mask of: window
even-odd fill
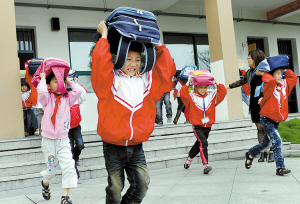
[[[70,65],[71,69],[76,71],[79,74],[78,83],[82,84],[87,90],[88,93],[92,93],[93,91],[90,78],[91,70],[89,65],[90,63],[90,59],[89,55],[90,55],[91,48],[94,44],[95,40],[94,35],[96,33],[96,29],[68,29],[69,46],[70,58]]]
[[[17,37],[17,45],[19,62],[20,66],[20,70],[24,70],[24,63],[28,60],[36,57],[35,52],[34,34],[34,30],[32,29],[17,29],[17,33],[16,31]]]
[[[164,41],[172,56],[176,65],[177,69],[180,70],[186,65],[196,65],[200,69],[205,69],[210,71],[210,53],[208,41],[208,35],[192,34],[170,33],[163,33]]]

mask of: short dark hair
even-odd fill
[[[129,48],[129,51],[132,51],[137,52],[141,54],[144,50],[144,48],[142,44],[134,41],[132,41]]]
[[[46,84],[49,84],[50,86],[50,82],[55,76],[53,72],[51,72],[46,78]]]
[[[259,49],[255,49],[257,50],[252,50],[251,53],[250,51],[248,55],[250,55],[252,59],[253,59],[255,63],[255,67],[257,67],[259,63],[265,59],[266,57],[265,58],[265,53],[261,50]]]

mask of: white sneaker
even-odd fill
[[[158,127],[163,126],[163,124],[157,123],[156,122],[154,126]]]
[[[36,129],[35,133],[33,134],[37,136],[39,135],[39,129]]]
[[[193,158],[188,157],[184,165],[184,168],[187,169],[189,168],[193,159]]]
[[[168,118],[167,121],[167,123],[171,123],[172,122],[172,118]]]
[[[77,184],[81,184],[82,182],[81,178],[78,178],[77,180]]]

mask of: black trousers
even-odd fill
[[[32,110],[30,109],[26,110],[23,110],[23,114],[24,126],[24,132],[29,133],[31,125],[32,125],[32,117],[33,119],[32,114]]]
[[[180,98],[181,97],[177,97],[178,104],[177,111],[176,115],[173,122],[174,122],[176,125],[181,114],[184,110],[185,109],[185,105],[184,104]]]
[[[189,152],[189,157],[194,158],[200,151],[200,155],[202,160],[203,165],[208,163],[208,148],[207,150],[208,145],[208,141],[207,141],[211,127],[207,127],[207,128],[199,126],[193,126],[193,129],[197,140],[192,147]]]

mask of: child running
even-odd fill
[[[212,167],[208,165],[208,141],[207,141],[211,127],[215,122],[215,107],[222,102],[226,95],[227,91],[224,85],[214,81],[217,86],[217,91],[207,91],[207,87],[212,84],[213,78],[211,74],[212,81],[208,82],[210,83],[201,82],[201,76],[197,76],[199,77],[197,81],[193,80],[190,74],[187,84],[182,87],[180,92],[182,101],[189,112],[190,122],[193,126],[194,133],[197,139],[195,143],[190,150],[186,161],[183,168],[188,169],[190,166],[192,161],[196,155],[200,152],[200,154],[204,168],[203,173],[208,174],[212,169]],[[192,82],[195,87],[194,91],[190,93],[188,91],[189,86]],[[198,75],[199,72],[203,72],[198,70],[193,72],[194,75]]]
[[[108,30],[104,21],[101,21],[97,30],[102,36],[96,44],[92,54],[92,65],[91,80],[94,91],[98,98],[98,126],[97,131],[103,141],[103,149],[105,161],[105,165],[108,173],[108,185],[106,188],[106,204],[127,203],[141,203],[146,194],[150,180],[145,157],[142,145],[143,142],[147,141],[154,129],[154,125],[156,116],[156,103],[162,96],[166,92],[172,91],[172,78],[176,72],[175,65],[169,52],[165,45],[155,45],[156,53],[156,61],[153,70],[141,75],[139,73],[139,69],[141,65],[141,59],[142,45],[136,42],[131,43],[125,63],[124,67],[120,70],[115,70],[110,51],[110,45],[107,40]],[[121,198],[121,193],[124,187],[125,171],[127,175],[130,186],[126,193]]]
[[[65,78],[65,83],[70,85],[72,89],[69,93],[63,95],[59,92],[54,93],[58,88],[58,82],[53,72],[52,72],[46,77],[45,73],[40,73],[41,80],[37,87],[40,103],[43,105],[44,113],[42,120],[42,149],[47,167],[47,169],[41,172],[43,179],[41,183],[42,185],[42,194],[45,200],[49,200],[51,196],[49,185],[49,181],[55,176],[56,166],[59,163],[62,170],[62,181],[63,195],[61,199],[61,204],[71,204],[72,202],[69,198],[68,194],[70,188],[77,187],[77,177],[75,169],[75,163],[72,157],[71,148],[68,136],[70,125],[70,108],[79,98],[81,94],[81,89],[74,82],[70,82],[69,78]]]
[[[250,169],[252,165],[253,158],[265,149],[266,149],[272,144],[274,156],[276,164],[276,175],[282,175],[287,174],[291,172],[291,170],[285,168],[284,159],[282,155],[281,146],[282,142],[280,136],[278,132],[279,123],[286,120],[288,116],[288,96],[297,82],[297,77],[292,70],[286,69],[288,65],[288,58],[284,59],[284,56],[279,55],[271,58],[275,61],[280,58],[287,62],[284,64],[277,64],[275,65],[270,63],[270,71],[267,73],[257,70],[255,75],[262,76],[263,85],[263,97],[259,99],[259,103],[261,108],[260,115],[261,115],[260,119],[261,125],[264,130],[265,134],[263,138],[261,143],[249,149],[245,154],[246,158],[245,165],[246,169]],[[282,79],[282,70],[284,70],[285,79]],[[265,60],[261,62],[263,64]]]

